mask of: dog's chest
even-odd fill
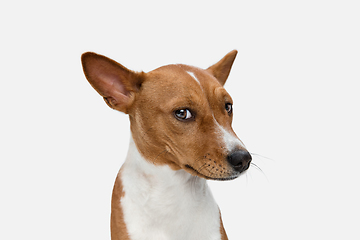
[[[127,161],[124,165],[120,175],[123,186],[124,195],[121,199],[121,206],[123,210],[125,224],[131,240],[185,240],[199,239],[214,240],[220,240],[220,213],[205,180],[192,176],[183,170],[175,171],[166,166],[155,166],[147,162],[136,152],[129,153]]]

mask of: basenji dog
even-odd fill
[[[223,86],[227,79],[237,53],[234,49],[215,64],[206,69],[180,64],[163,66],[147,73],[131,71],[120,64],[104,56],[89,52],[82,54],[82,64],[86,78],[97,92],[102,96],[109,107],[129,115],[131,132],[131,137],[127,157],[119,172],[114,185],[111,208],[111,240],[223,240],[228,239],[222,223],[220,211],[205,180],[233,180],[250,167],[251,155],[232,129],[233,107],[233,100]]]

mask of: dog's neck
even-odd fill
[[[159,190],[161,195],[165,191],[172,190],[168,188],[175,188],[179,190],[182,186],[184,191],[191,191],[194,196],[192,197],[203,197],[200,193],[207,189],[207,184],[205,179],[194,176],[188,173],[184,170],[180,170],[176,171],[172,170],[169,166],[165,165],[157,165],[149,161],[142,157],[137,148],[132,137],[131,136],[129,147],[128,154],[125,162],[123,168],[130,174],[135,174],[131,180],[131,184],[140,184],[140,189],[147,190],[152,189],[149,191],[153,194]]]
[[[220,224],[220,215],[219,210],[207,185],[206,180],[192,175],[183,170],[174,171],[167,165],[158,166],[144,159],[139,152],[132,138],[131,138],[128,155],[126,160],[119,175],[123,185],[123,190],[125,194],[121,202],[124,213],[124,218],[129,234],[134,240],[139,239],[210,239],[219,240],[221,237],[219,232]]]

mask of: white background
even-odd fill
[[[216,62],[232,49],[239,51],[226,87],[234,99],[235,116],[233,127],[250,151],[265,157],[254,156],[254,163],[261,168],[262,172],[253,167],[247,174],[231,182],[210,182],[215,197],[220,207],[229,239],[360,239],[359,148],[360,13],[359,2],[343,0],[259,1],[114,1],[2,1],[0,5],[0,102],[1,106],[0,131],[0,239],[110,239],[109,221],[111,193],[114,179],[126,155],[129,136],[128,116],[110,109],[90,86],[83,75],[80,60],[81,54],[86,51],[94,51],[115,59],[131,69],[149,71],[162,65],[173,63],[184,63],[205,68]]]

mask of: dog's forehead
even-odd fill
[[[152,85],[169,90],[173,89],[178,91],[187,90],[194,90],[211,91],[216,88],[222,88],[221,84],[217,81],[215,77],[205,70],[200,68],[195,67],[181,64],[175,65],[169,65],[158,68],[148,73],[147,81]]]

